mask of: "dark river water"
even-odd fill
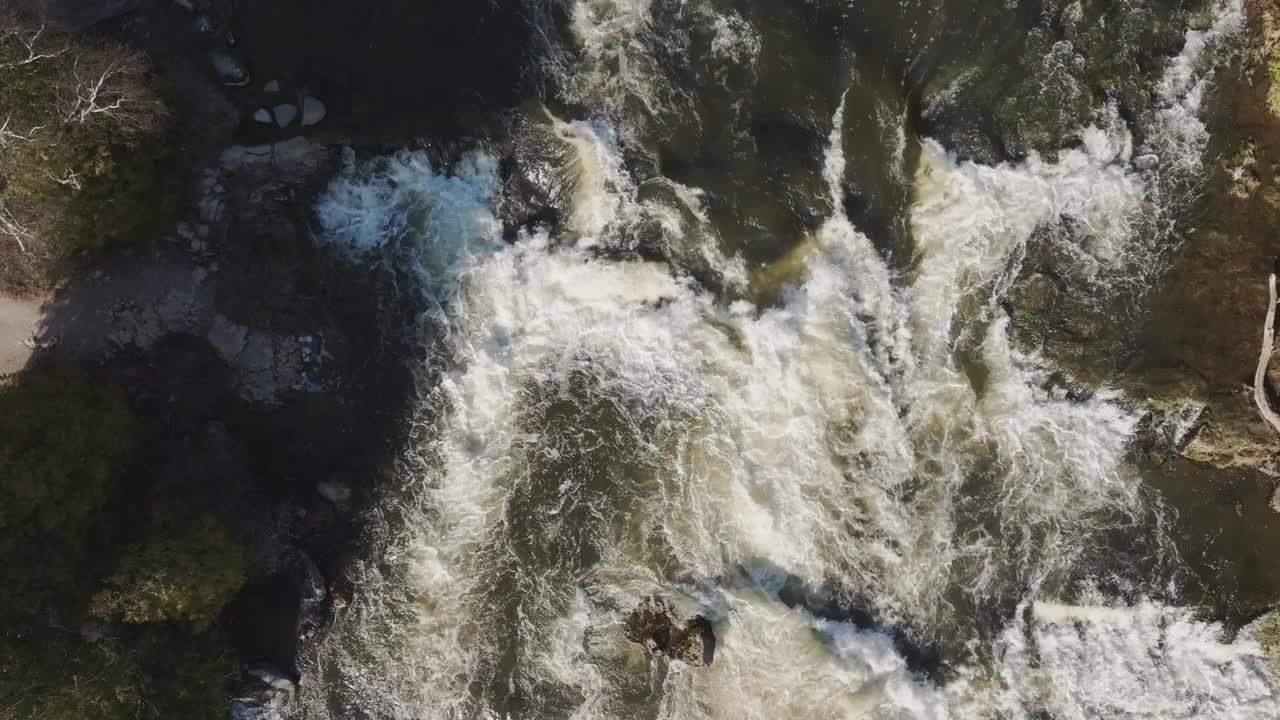
[[[339,718],[1278,718],[1277,686],[1255,644],[1230,639],[1199,607],[1213,604],[1172,502],[1209,524],[1211,511],[1145,476],[1133,443],[1147,410],[1114,388],[1062,386],[1051,361],[1010,339],[1010,298],[1031,244],[1052,248],[1055,270],[1120,327],[1163,268],[1195,203],[1211,142],[1213,82],[1243,24],[1240,2],[898,2],[830,0],[534,0],[503,11],[525,23],[523,44],[491,49],[521,63],[507,135],[443,152],[354,153],[317,205],[321,241],[351,258],[353,273],[394,266],[418,308],[426,351],[414,437],[358,575],[356,598],[310,661],[306,715]],[[718,643],[708,668],[652,656],[624,636],[627,614],[654,595],[710,621]]]

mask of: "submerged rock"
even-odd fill
[[[257,663],[246,668],[238,691],[229,702],[229,716],[231,720],[284,720],[292,715],[297,693],[297,686],[293,679],[273,665],[266,663]]]
[[[219,81],[225,85],[235,87],[247,85],[251,80],[250,73],[242,61],[225,48],[214,49],[210,56],[211,63]]]
[[[336,475],[317,482],[316,491],[323,498],[331,503],[338,509],[344,511],[349,508],[353,493],[351,486],[342,476]]]
[[[652,654],[661,654],[694,666],[708,666],[713,662],[716,640],[711,623],[707,618],[698,615],[682,623],[674,608],[666,600],[651,598],[642,602],[628,617],[624,624],[625,635],[628,640],[642,645]]]

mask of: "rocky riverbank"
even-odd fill
[[[1277,10],[1270,2],[1249,3],[1248,40],[1239,75],[1231,79],[1231,109],[1224,122],[1222,153],[1209,180],[1207,208],[1175,259],[1163,288],[1155,295],[1140,368],[1152,380],[1152,397],[1204,406],[1198,428],[1182,449],[1184,457],[1216,467],[1261,469],[1275,475],[1280,439],[1261,419],[1250,393],[1268,302],[1267,280],[1280,258],[1280,200],[1276,174],[1280,167],[1280,105],[1272,100],[1279,85]],[[1273,367],[1267,377],[1267,392],[1274,402],[1280,389],[1280,367]]]
[[[408,361],[421,353],[411,329],[416,308],[398,305],[389,274],[359,272],[317,246],[312,238],[313,200],[339,168],[343,148],[379,150],[430,138],[442,154],[459,138],[500,137],[530,78],[531,54],[539,50],[521,3],[457,3],[299,4],[289,1],[175,0],[100,2],[21,0],[16,5],[41,32],[86,32],[145,52],[174,133],[174,149],[188,175],[166,180],[182,203],[157,233],[110,246],[55,283],[50,294],[0,304],[0,370],[19,382],[68,365],[84,370],[95,385],[120,389],[139,430],[111,492],[113,506],[140,518],[177,497],[187,513],[213,519],[244,553],[239,589],[213,628],[201,633],[214,647],[226,637],[242,671],[226,689],[220,670],[204,672],[182,696],[230,692],[233,718],[282,718],[297,695],[299,645],[317,636],[351,592],[344,573],[360,542],[362,512],[385,487],[407,427],[406,405],[414,395]],[[141,646],[128,628],[98,625],[68,648],[89,658],[120,638],[129,653]],[[100,701],[95,713],[103,718],[148,701],[146,692],[174,695],[161,681],[138,677],[139,697]],[[0,684],[2,704],[24,708],[54,691]],[[223,709],[203,702],[199,712],[217,717]],[[139,648],[140,663],[157,660]],[[14,636],[20,647],[36,635]],[[85,683],[87,699],[98,684]]]
[[[1280,505],[1277,501],[1277,475],[1280,471],[1280,437],[1264,422],[1253,400],[1253,376],[1258,363],[1268,303],[1267,281],[1280,259],[1280,148],[1280,7],[1270,2],[1248,2],[1247,35],[1236,67],[1222,76],[1221,109],[1216,118],[1216,159],[1211,166],[1201,213],[1188,224],[1189,229],[1162,285],[1151,294],[1149,317],[1141,333],[1139,351],[1124,375],[1131,393],[1158,408],[1152,426],[1167,434],[1150,454],[1156,466],[1147,475],[1179,511],[1183,552],[1206,588],[1205,602],[1220,615],[1248,621],[1280,600],[1280,565],[1271,551],[1280,535]],[[1280,399],[1280,367],[1274,357],[1266,373],[1265,394],[1274,407]]]

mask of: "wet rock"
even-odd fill
[[[200,57],[191,58],[181,57],[168,58],[156,71],[164,78],[166,96],[175,117],[182,125],[191,145],[210,150],[225,147],[230,144],[235,131],[241,120],[240,110],[230,101],[224,88],[210,73]]]
[[[297,696],[297,685],[291,677],[273,665],[266,663],[256,663],[245,668],[239,688],[229,703],[229,717],[233,720],[284,720],[292,716]]]
[[[270,124],[274,121],[271,112],[264,108],[260,108],[254,113],[253,118],[256,122],[263,124]]]
[[[314,175],[325,172],[332,167],[331,154],[325,146],[315,144],[302,137],[298,137],[268,145],[246,146],[234,146],[224,151],[220,159],[220,175],[227,176],[251,175],[236,181],[247,184],[252,181],[272,186],[255,190],[254,197],[264,197],[270,192],[275,192],[278,185],[298,185],[308,182]],[[216,183],[224,187],[231,185],[230,177]]]
[[[1005,152],[1012,157],[1021,157],[1036,152],[1052,153],[1073,139],[1078,128],[1086,126],[1093,112],[1093,97],[1085,82],[1086,61],[1068,40],[1052,43],[1045,33],[1036,28],[1030,33],[1023,60],[1030,73],[994,110],[994,117],[1003,139]]]
[[[250,73],[244,63],[228,50],[224,48],[217,48],[210,54],[210,61],[219,81],[224,85],[235,87],[247,85],[251,80]]]
[[[1223,170],[1229,178],[1229,186],[1227,190],[1230,196],[1239,200],[1247,200],[1262,184],[1258,174],[1256,155],[1257,145],[1253,139],[1248,139],[1241,146],[1236,153],[1222,164]]]
[[[299,591],[298,638],[306,640],[323,628],[326,618],[328,595],[325,579],[315,562],[306,553],[300,553],[299,568]]]
[[[566,163],[571,162],[566,145],[549,126],[521,119],[513,132],[513,150],[503,163],[504,197],[511,200],[503,203],[499,212],[507,234],[512,237],[520,230],[539,226],[554,228],[569,216],[572,203],[572,189],[563,184]]]
[[[314,336],[277,333],[251,328],[235,322],[221,314],[216,314],[205,337],[231,369],[233,384],[239,396],[248,401],[272,405],[278,404],[285,393],[291,391],[317,391],[322,389],[314,374],[322,363],[324,354],[322,340]]]
[[[1247,389],[1231,395],[1212,397],[1202,427],[1185,446],[1182,453],[1188,459],[1221,468],[1240,468],[1263,469],[1271,467],[1280,451],[1280,439],[1257,415]]]
[[[696,666],[708,666],[713,662],[716,640],[711,622],[700,614],[683,622],[669,602],[658,598],[651,598],[641,603],[627,618],[624,624],[624,634],[629,641],[643,645],[650,654],[658,654]]]
[[[318,99],[310,96],[304,97],[302,108],[302,126],[306,127],[315,125],[321,122],[325,117],[327,113],[327,109],[324,103]]]
[[[276,123],[280,128],[285,128],[292,124],[297,117],[298,113],[297,107],[292,104],[281,104],[275,106],[273,110]]]
[[[1153,170],[1159,165],[1159,156],[1152,154],[1143,154],[1134,158],[1133,163],[1135,169],[1145,172]]]
[[[340,510],[345,510],[349,508],[353,493],[350,485],[342,476],[333,476],[318,482],[316,488],[319,495]]]

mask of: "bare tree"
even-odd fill
[[[27,249],[26,243],[34,241],[35,237],[34,233],[14,216],[4,204],[0,201],[0,235],[4,235],[16,242],[20,250],[25,253]]]
[[[0,15],[0,47],[9,46],[16,46],[18,51],[14,58],[0,63],[0,69],[4,69],[28,65],[42,60],[56,58],[68,52],[70,48],[65,43],[56,49],[48,50],[42,47],[42,40],[45,36],[47,26],[43,25],[33,29],[25,28],[17,18],[6,15]]]
[[[119,46],[103,46],[83,49],[77,53],[62,81],[63,123],[71,125],[87,125],[93,123],[108,123],[117,131],[133,133],[154,129],[165,112],[164,104],[146,86],[147,65],[140,54]]]

